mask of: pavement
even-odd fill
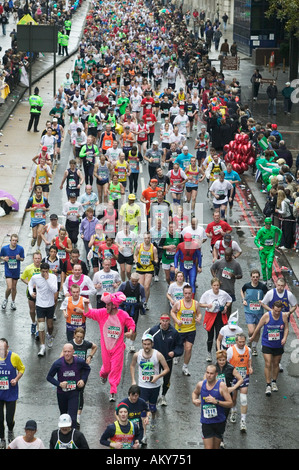
[[[10,233],[18,233],[24,218],[24,210],[27,200],[24,196],[29,186],[33,165],[32,159],[37,153],[39,149],[39,142],[36,138],[37,134],[27,132],[27,125],[30,115],[28,99],[29,95],[29,89],[19,85],[10,94],[0,109],[0,131],[2,135],[0,139],[0,189],[8,192],[13,195],[15,199],[19,201],[19,212],[14,211],[0,219],[0,245],[8,244]],[[52,53],[41,54],[32,67],[32,85],[39,87],[44,103],[39,125],[40,130],[44,129],[45,123],[49,116],[49,112],[54,103],[53,90],[54,73],[53,75],[54,61]],[[65,76],[59,78],[59,67],[76,54],[82,34],[90,2],[86,0],[81,7],[73,17],[68,49],[69,57],[56,55],[56,79],[57,89]],[[1,38],[2,53],[11,46],[9,34],[16,26],[11,17],[7,30],[7,35]],[[46,77],[47,81],[41,84],[42,79]],[[72,67],[70,63],[70,72]]]
[[[0,189],[7,191],[13,195],[19,202],[19,212],[13,211],[1,219],[0,228],[0,246],[8,243],[10,234],[19,232],[24,219],[24,210],[27,200],[25,196],[28,191],[33,166],[32,159],[36,154],[39,148],[36,134],[26,132],[29,116],[28,89],[21,87],[17,87],[0,108],[0,131],[3,135],[0,139]],[[267,85],[261,86],[258,101],[253,102],[252,98],[250,78],[256,67],[251,58],[240,53],[240,70],[234,71],[224,71],[226,83],[229,83],[232,78],[236,77],[241,85],[241,95],[242,103],[248,103],[255,119],[264,123],[270,121],[277,124],[288,147],[292,152],[295,159],[299,151],[298,125],[299,121],[299,106],[294,104],[291,116],[285,116],[283,112],[283,102],[281,91],[288,78],[288,71],[283,72],[282,67],[278,66],[273,73],[266,67],[259,67],[263,78],[275,78],[279,92],[279,97],[277,101],[277,116],[267,116],[267,101],[266,91]],[[53,54],[45,54],[33,64],[32,77],[34,84],[39,86],[41,95],[45,103],[42,113],[39,128],[43,129],[53,102],[53,67]],[[84,20],[90,3],[86,1],[73,19],[69,45],[69,58],[57,56],[57,73],[61,64],[69,59],[71,69],[72,55],[76,53],[84,25]],[[253,176],[247,172],[242,177],[242,182],[252,194],[252,201],[256,207],[255,211],[261,213],[265,203],[265,194],[261,193],[261,188],[255,181]],[[295,277],[299,281],[299,271],[298,254],[290,250],[279,256],[284,256],[283,264],[292,269]],[[213,49],[208,56],[212,59],[212,63],[219,71],[219,52]],[[229,26],[220,43],[227,38],[230,45],[232,42],[232,26]],[[57,78],[57,88],[61,82]],[[65,74],[65,65],[63,69]]]

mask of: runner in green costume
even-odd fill
[[[275,247],[278,247],[280,243],[282,235],[282,231],[277,227],[272,224],[272,220],[270,217],[266,217],[264,223],[265,221],[265,226],[258,231],[254,240],[255,244],[259,249],[259,255],[261,264],[263,279],[265,281],[269,281],[272,277],[272,267],[274,259],[275,251]],[[277,242],[275,240],[277,234]]]

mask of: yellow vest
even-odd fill
[[[184,303],[184,299],[180,299],[180,307],[176,317],[184,323],[180,327],[176,322],[175,326],[176,330],[177,330],[181,333],[190,332],[196,330],[195,316],[196,314],[196,306],[194,298],[192,301],[192,304],[190,308],[185,307]]]
[[[138,255],[138,259],[137,261],[142,265],[142,269],[137,267],[137,270],[142,272],[143,273],[150,272],[154,271],[154,267],[152,263],[154,256],[153,244],[151,243],[149,251],[148,251],[144,249],[144,245],[145,244],[141,243]]]
[[[118,178],[119,182],[125,182],[127,179],[127,162],[125,161],[122,163],[119,161],[118,160],[115,166],[115,172],[118,176]]]
[[[122,443],[122,447],[123,449],[127,449],[131,448],[133,444],[134,434],[134,427],[133,423],[129,421],[130,425],[130,431],[127,433],[123,433],[121,429],[118,421],[114,422],[116,429],[115,434],[111,439],[110,437],[110,442],[120,442]]]
[[[48,184],[49,182],[49,178],[47,173],[45,169],[41,170],[40,165],[37,165],[35,181],[35,185],[41,185]]]

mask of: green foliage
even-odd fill
[[[282,22],[284,22],[285,30],[299,38],[299,14],[298,16],[299,8],[299,0],[269,0],[269,8],[266,14],[266,18],[276,18]]]

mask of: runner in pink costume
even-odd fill
[[[101,298],[106,304],[106,308],[94,309],[90,309],[88,302],[84,303],[85,316],[99,323],[101,338],[101,342],[102,366],[100,371],[100,375],[102,383],[108,379],[110,384],[110,400],[114,402],[117,391],[117,387],[121,379],[125,346],[124,340],[124,336],[130,339],[135,330],[135,323],[126,311],[119,309],[119,305],[126,300],[126,296],[122,292],[110,293],[104,292]],[[127,332],[124,331],[126,327]]]

